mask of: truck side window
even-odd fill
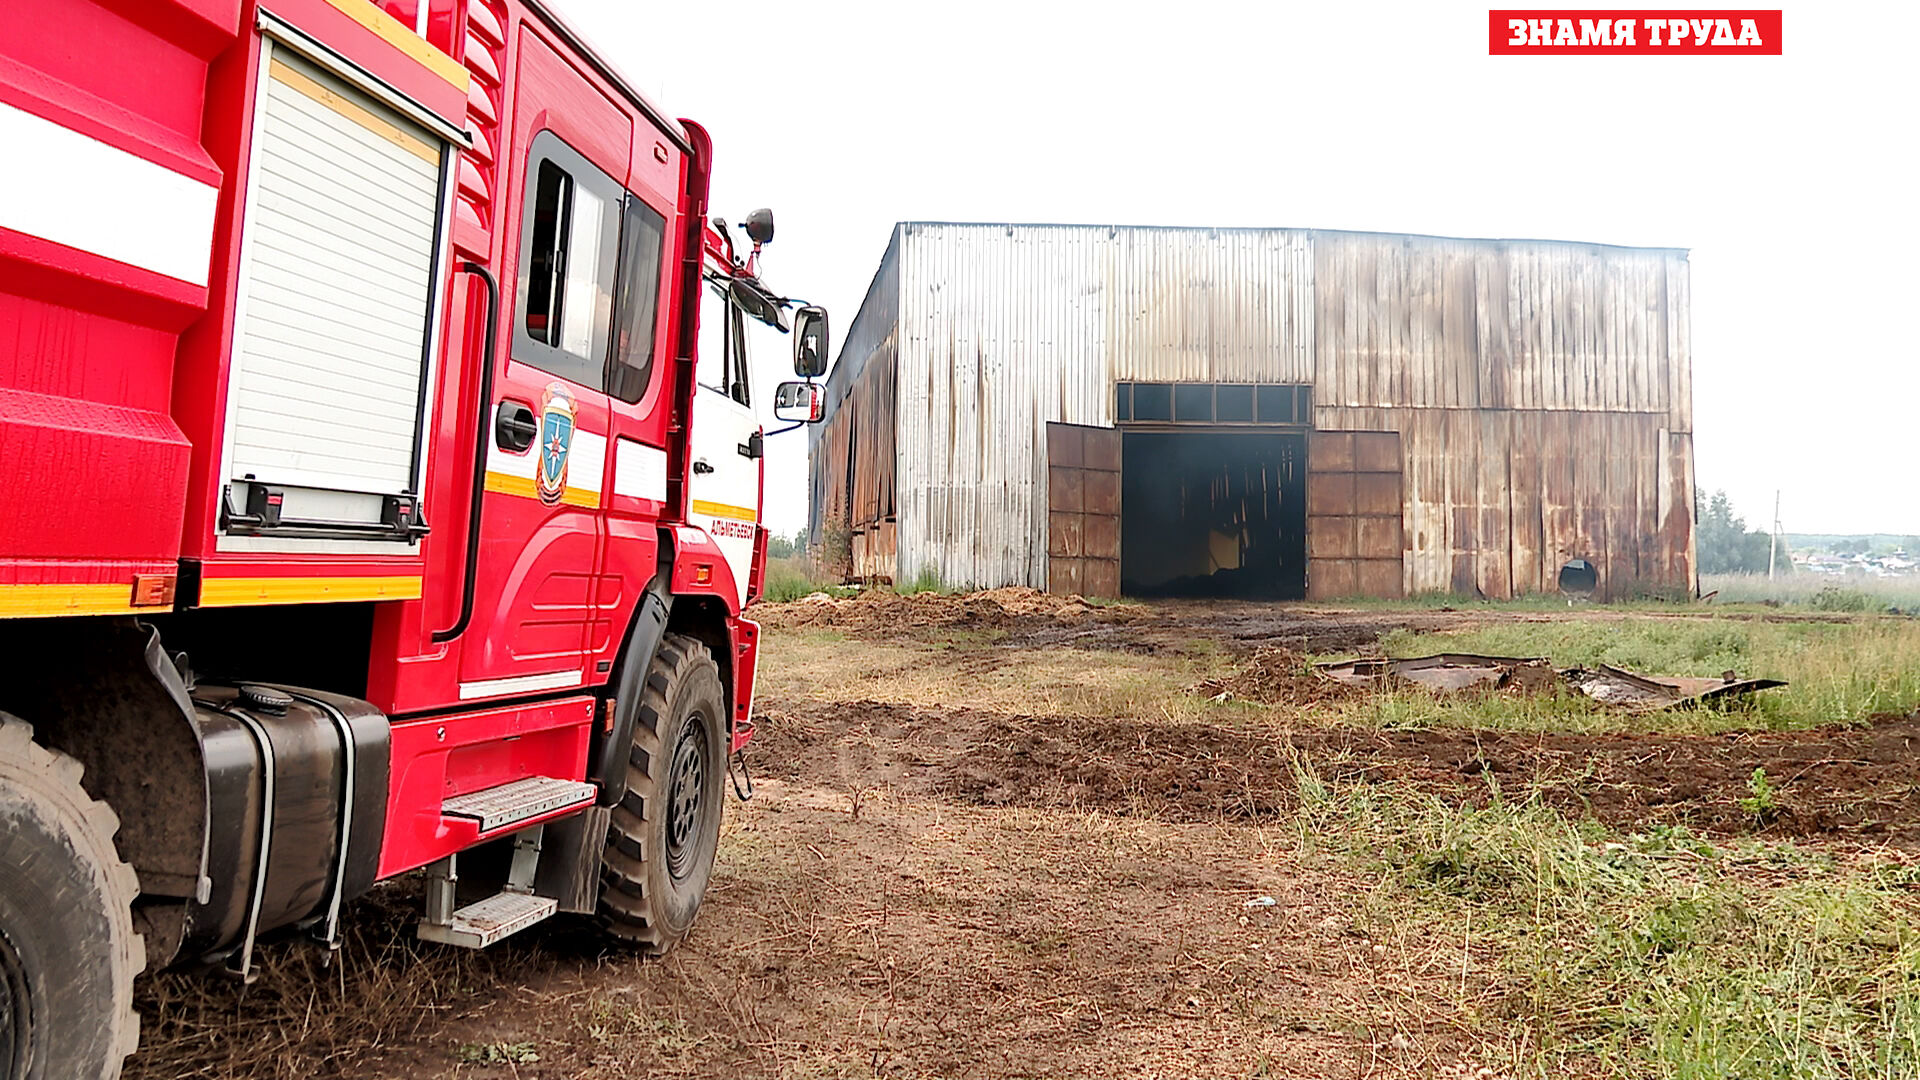
[[[696,364],[696,382],[702,387],[724,395],[727,391],[727,355],[731,332],[732,309],[722,285],[709,280],[702,285]]]
[[[550,132],[540,132],[532,144],[520,264],[520,311],[512,353],[514,359],[587,387],[599,388],[604,384],[610,354],[614,280],[619,247],[621,186]]]
[[[665,218],[636,196],[628,195],[622,236],[614,349],[608,372],[607,392],[627,403],[639,402],[649,385],[654,359]]]
[[[528,294],[524,317],[526,333],[534,340],[549,345],[557,344],[561,291],[558,279],[562,243],[561,232],[571,184],[567,173],[552,161],[540,163],[535,196],[530,212],[533,218],[532,246],[528,254],[529,268]]]
[[[703,289],[696,372],[697,384],[745,405],[750,405],[747,371],[748,366],[745,333],[746,316],[730,298],[725,279],[710,278]]]

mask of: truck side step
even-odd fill
[[[455,910],[458,880],[457,855],[448,857],[430,866],[425,917],[417,926],[417,935],[423,940],[476,949],[483,948],[554,915],[558,909],[558,899],[533,894],[533,885],[542,848],[544,825],[535,825],[514,835],[512,856],[505,886],[500,892]]]
[[[442,816],[468,818],[477,821],[479,833],[484,834],[576,805],[588,805],[596,798],[597,788],[593,783],[535,776],[447,799],[442,804]]]
[[[508,891],[496,894],[456,910],[447,923],[421,922],[417,929],[419,939],[476,949],[485,947],[551,916],[557,912],[557,899]]]

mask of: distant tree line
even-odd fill
[[[770,534],[768,542],[768,557],[776,559],[783,559],[806,554],[808,539],[807,529],[803,527],[789,537],[776,533]]]
[[[1723,490],[1715,490],[1704,509],[1697,508],[1696,548],[1700,572],[1709,574],[1726,573],[1766,573],[1772,548],[1772,537],[1765,531],[1749,530],[1745,520],[1734,511],[1728,494]],[[1788,553],[1783,550],[1778,553],[1777,561],[1783,569],[1792,569]]]

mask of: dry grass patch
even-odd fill
[[[960,707],[1060,716],[1138,716],[1178,722],[1220,718],[1218,705],[1184,689],[1232,670],[1228,656],[1211,642],[1197,642],[1185,653],[1030,648],[1001,644],[993,633],[958,634],[949,630],[939,642],[883,642],[851,639],[836,631],[796,630],[767,635],[763,649],[760,688],[770,707],[833,701],[869,701],[935,708]]]

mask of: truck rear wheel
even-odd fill
[[[628,763],[627,794],[611,812],[599,907],[603,922],[614,935],[654,955],[663,954],[684,937],[693,924],[711,875],[722,814],[726,765],[726,701],[717,666],[706,644],[684,634],[666,634],[648,672],[636,717],[633,749]]]
[[[81,786],[82,766],[72,758],[34,743],[29,724],[0,712],[0,1080],[109,1080],[120,1075],[123,1061],[138,1043],[138,1018],[132,1008],[132,981],[145,965],[144,946],[132,927],[131,906],[138,889],[135,871],[120,859],[112,840],[120,822],[107,804],[93,800]]]

